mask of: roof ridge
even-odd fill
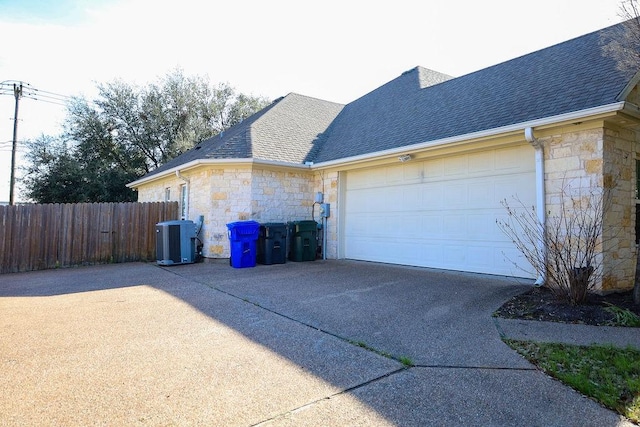
[[[310,99],[327,103],[344,106],[345,104],[327,100],[313,96],[306,95],[295,92],[289,92],[288,94],[284,96],[279,98],[279,100],[282,99],[286,98],[290,96],[295,96],[303,98]]]

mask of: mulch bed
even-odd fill
[[[607,303],[629,310],[640,316],[640,306],[634,305],[632,291],[621,293],[614,293],[606,295],[588,294],[587,303],[582,305],[572,305],[566,302],[560,301],[545,287],[532,287],[531,289],[512,298],[504,304],[493,314],[497,317],[519,319],[598,325],[606,325],[614,319],[614,315],[606,310]]]

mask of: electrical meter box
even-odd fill
[[[322,218],[326,218],[330,217],[330,204],[328,203],[324,203],[320,204],[320,215]]]

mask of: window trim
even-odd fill
[[[189,209],[189,191],[188,184],[184,183],[186,184],[181,184],[180,189],[180,207],[181,219],[184,220],[188,219]]]

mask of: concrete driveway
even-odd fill
[[[6,275],[0,276],[0,425],[192,425],[221,426],[466,425],[615,426],[628,424],[617,415],[541,373],[502,343],[491,313],[512,295],[524,291],[527,285],[508,278],[349,261],[322,261],[233,269],[224,261],[163,268],[141,263],[100,266]]]

